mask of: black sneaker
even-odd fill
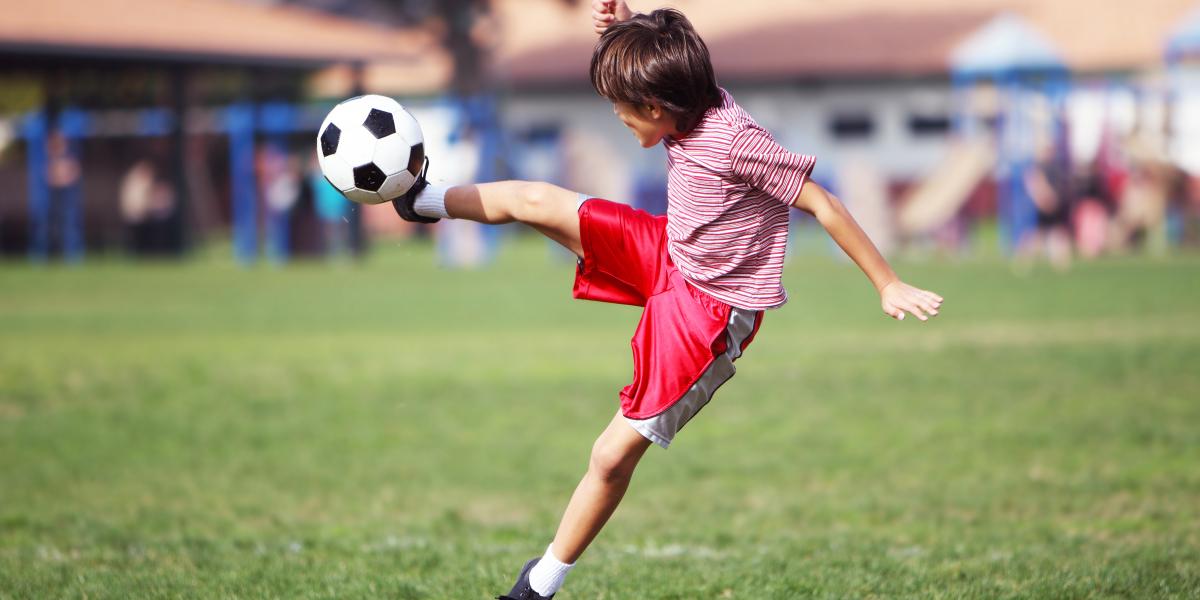
[[[540,557],[529,560],[525,565],[519,575],[517,581],[508,595],[498,596],[496,600],[550,600],[555,595],[545,596],[541,596],[532,589],[529,582],[529,573],[532,569],[539,561]]]
[[[422,223],[435,223],[441,219],[422,216],[415,211],[414,205],[417,195],[427,187],[426,175],[429,164],[428,156],[426,156],[421,170],[410,189],[403,195],[393,200],[392,205],[399,216],[406,221]]]

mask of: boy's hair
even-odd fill
[[[590,80],[598,93],[611,101],[638,104],[657,104],[676,119],[676,128],[681,132],[690,131],[710,107],[719,106],[722,101],[706,45],[683,14],[673,9],[660,9],[647,14],[638,14],[629,19],[609,26],[601,36],[595,48],[590,65]]]

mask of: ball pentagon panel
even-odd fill
[[[354,187],[363,190],[377,192],[383,184],[387,176],[378,166],[372,163],[353,168],[354,178]]]

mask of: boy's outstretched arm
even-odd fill
[[[867,276],[880,294],[883,312],[898,320],[903,319],[907,311],[923,321],[936,314],[943,300],[940,295],[908,285],[900,280],[887,262],[841,202],[824,188],[812,181],[807,181],[792,205],[813,215],[836,242]]]

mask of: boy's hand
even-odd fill
[[[617,22],[626,20],[632,17],[632,12],[629,8],[625,0],[592,0],[592,14],[594,30],[596,34],[602,34],[611,25]]]
[[[943,298],[932,292],[913,287],[899,280],[896,280],[886,285],[880,292],[882,309],[888,315],[898,320],[903,320],[906,312],[911,313],[922,321],[927,321],[929,317],[937,315]]]

